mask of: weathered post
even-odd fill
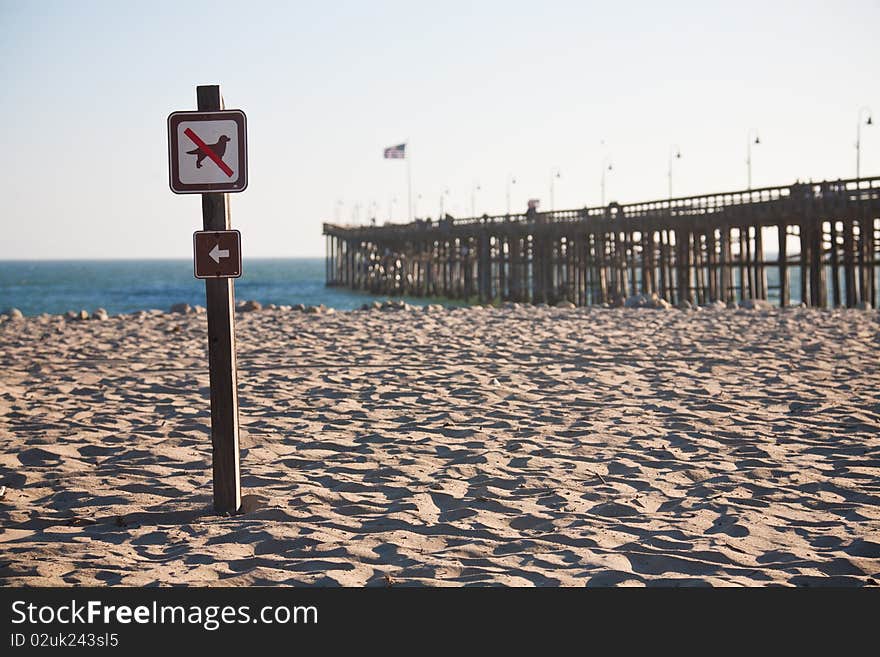
[[[779,250],[778,255],[778,261],[780,285],[780,307],[787,307],[790,302],[790,294],[787,249],[787,236],[788,232],[785,220],[783,220],[777,225]]]
[[[234,324],[234,278],[241,275],[240,233],[231,230],[226,192],[241,192],[247,187],[246,118],[240,110],[224,111],[219,85],[197,86],[197,112],[173,112],[168,119],[169,135],[170,187],[176,193],[201,193],[202,199],[203,231],[194,234],[194,271],[196,278],[205,278],[207,311],[214,507],[218,513],[237,513],[241,504],[239,461],[239,429]]]
[[[241,502],[240,478],[239,427],[234,325],[234,283],[232,278],[206,279],[206,306],[207,310],[211,416],[212,428],[214,506],[216,511],[234,513],[239,510]],[[203,230],[208,231],[229,230],[231,226],[226,193],[204,193],[202,198]],[[218,111],[223,109],[219,85],[197,86],[197,106],[200,111]]]
[[[755,228],[755,249],[756,285],[759,298],[767,300],[767,289],[768,285],[764,261],[763,236],[763,227],[761,223],[756,223]]]
[[[837,222],[834,214],[829,222],[830,244],[830,259],[832,282],[832,301],[834,307],[839,307],[841,303],[840,270],[838,243]]]
[[[854,307],[856,304],[856,282],[854,252],[854,227],[853,220],[849,214],[843,221],[843,249],[845,290],[846,307]]]
[[[827,305],[825,284],[823,242],[823,230],[821,220],[810,212],[809,252],[811,257],[809,265],[810,285],[810,305],[814,307],[823,307]]]

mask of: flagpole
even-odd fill
[[[407,172],[408,194],[409,223],[412,223],[413,219],[412,194],[411,175],[411,151],[407,154],[405,150],[404,154],[407,164]],[[407,151],[409,146],[407,141]]]

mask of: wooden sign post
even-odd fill
[[[206,256],[219,264],[205,279],[207,310],[214,509],[219,513],[237,513],[241,504],[239,431],[234,323],[234,277],[241,275],[240,246],[236,254],[231,253],[240,242],[229,243],[221,241],[230,233],[237,237],[237,231],[232,231],[226,192],[240,192],[247,186],[246,119],[240,110],[224,110],[219,85],[197,86],[197,112],[175,112],[168,117],[170,188],[176,193],[202,193],[203,231],[211,231],[215,239]],[[196,276],[199,272],[199,237],[196,233]],[[238,267],[232,266],[233,254],[237,256]]]
[[[207,310],[211,421],[211,434],[213,453],[213,485],[215,510],[220,513],[237,513],[241,504],[239,430],[234,322],[234,281],[230,278],[206,279],[206,306]],[[202,198],[203,231],[224,231],[232,229],[226,193],[203,193]],[[197,87],[197,106],[200,111],[223,110],[219,85]]]

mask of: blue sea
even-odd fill
[[[0,261],[0,312],[11,307],[19,308],[25,315],[61,314],[69,310],[94,310],[100,307],[114,314],[154,309],[167,310],[176,302],[205,305],[205,283],[193,277],[192,260],[61,261]],[[325,286],[325,263],[323,258],[300,259],[260,259],[244,260],[242,277],[235,281],[236,300],[256,300],[262,303],[320,305],[346,310],[357,308],[366,302],[389,298]],[[766,267],[770,302],[778,302],[778,270],[774,267]],[[790,267],[791,304],[800,304],[799,268]],[[431,303],[428,299],[404,298],[416,306]],[[829,268],[828,273],[829,300],[831,284]],[[462,303],[444,300],[445,305]],[[735,286],[739,279],[734,269]]]
[[[180,302],[205,305],[205,282],[194,278],[191,260],[143,260],[93,261],[0,261],[0,312],[11,307],[19,308],[26,316],[44,313],[61,314],[69,310],[85,309],[91,312],[100,307],[113,314],[155,309],[168,310],[171,305]],[[235,281],[235,300],[256,300],[262,303],[322,305],[342,310],[358,308],[363,303],[387,298],[336,288],[325,287],[325,263],[323,258],[303,259],[255,259],[243,261],[243,276]],[[406,299],[409,303],[422,305],[430,302],[423,299]]]

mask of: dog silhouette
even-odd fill
[[[215,144],[207,144],[205,145],[218,156],[222,161],[226,149],[226,145],[231,139],[227,136],[223,134]],[[209,155],[200,147],[187,152],[186,154],[197,155],[196,168],[202,168],[202,161]]]

